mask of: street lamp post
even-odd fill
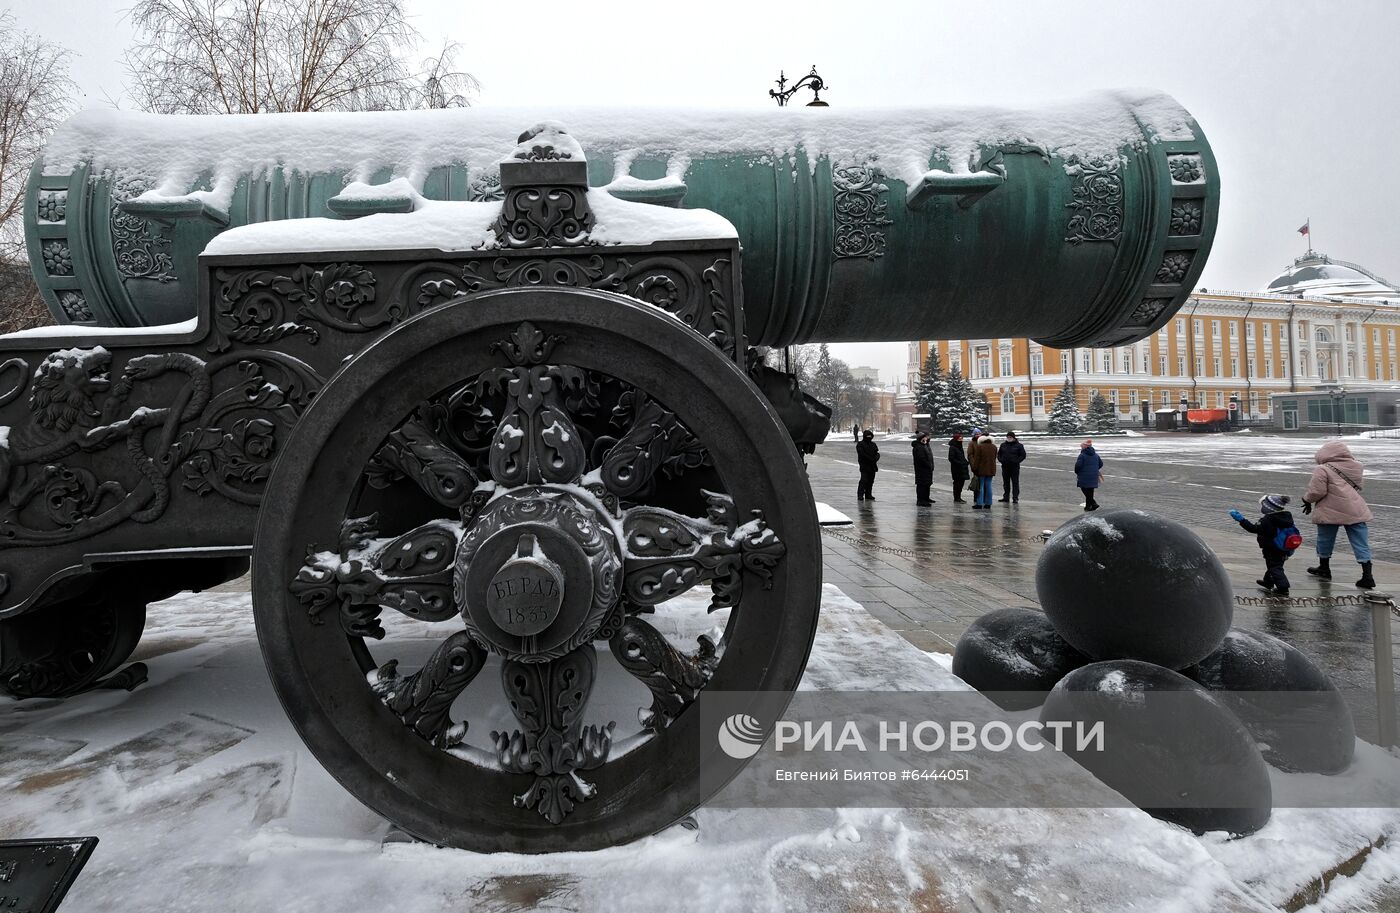
[[[1334,419],[1338,436],[1340,437],[1342,433],[1342,408],[1346,391],[1344,387],[1339,387],[1330,394],[1333,401],[1334,409]]]
[[[780,107],[785,106],[794,94],[801,88],[810,88],[813,92],[813,100],[808,103],[808,107],[828,107],[827,102],[820,100],[819,92],[828,87],[818,73],[814,64],[810,72],[793,84],[790,88],[786,87],[787,82],[784,73],[780,69],[780,76],[777,82],[778,90],[769,89],[769,95],[776,100]]]

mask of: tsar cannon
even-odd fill
[[[797,444],[819,437],[824,418],[788,378],[761,364],[764,349],[806,342],[1027,335],[1054,346],[1122,344],[1150,333],[1174,314],[1201,270],[1215,229],[1219,183],[1210,149],[1189,115],[1160,95],[1107,95],[1055,110],[687,112],[495,111],[186,118],[87,112],[57,131],[31,177],[24,216],[34,274],[59,325],[0,337],[0,686],[14,698],[72,696],[105,682],[133,652],[149,603],[252,571],[257,634],[276,693],[311,752],[356,797],[420,839],[478,850],[590,849],[650,834],[686,816],[739,767],[690,711],[706,690],[786,695],[798,686],[817,623],[822,563],[818,524]]]

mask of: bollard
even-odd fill
[[[1396,709],[1392,645],[1391,612],[1393,601],[1390,595],[1382,593],[1367,593],[1364,598],[1371,608],[1373,631],[1373,641],[1378,719],[1378,730],[1377,743],[1385,749],[1396,745]]]

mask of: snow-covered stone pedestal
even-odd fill
[[[410,843],[384,843],[389,827],[331,780],[306,752],[282,714],[263,670],[246,593],[187,595],[156,605],[138,658],[150,664],[151,682],[134,692],[97,692],[62,701],[0,704],[0,837],[94,833],[103,840],[70,895],[65,910],[224,911],[230,908],[291,911],[398,909],[426,913],[451,910],[762,911],[1117,911],[1272,911],[1367,845],[1400,829],[1400,760],[1364,744],[1344,777],[1358,796],[1374,797],[1377,810],[1297,810],[1320,777],[1270,772],[1278,808],[1269,826],[1247,839],[1198,838],[1132,808],[699,810],[697,831],[678,827],[632,845],[599,852],[542,856],[480,855]],[[829,585],[804,689],[931,691],[968,690],[941,662],[913,647]],[[1364,894],[1381,879],[1400,877],[1400,852],[1389,842],[1370,853],[1356,875],[1336,881],[1322,901],[1348,899],[1343,909],[1365,909]],[[1046,777],[1083,777],[1085,794],[1102,787],[1064,756],[1049,756]]]

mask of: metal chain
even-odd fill
[[[1366,607],[1379,602],[1386,604],[1394,615],[1400,619],[1400,607],[1393,598],[1387,594],[1349,594],[1333,596],[1307,596],[1291,597],[1234,595],[1235,604],[1266,607],[1325,607],[1348,606]]]
[[[908,558],[971,557],[1005,550],[1029,543],[1043,543],[1047,537],[1043,534],[1007,541],[993,545],[969,549],[957,549],[936,551],[918,550],[875,543],[837,532],[831,527],[822,527],[822,533],[855,546]]]

